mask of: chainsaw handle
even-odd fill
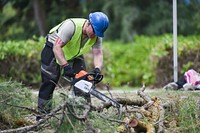
[[[95,75],[94,76],[94,80],[95,84],[96,84],[102,81],[103,79],[103,75],[101,74],[97,74]]]
[[[82,80],[90,81],[95,83],[96,84],[100,82],[101,80],[102,82],[103,76],[102,74],[95,74],[94,72],[90,72],[78,78],[74,78],[72,85],[74,82],[74,84],[79,81]]]
[[[95,74],[94,72],[90,72],[78,78],[76,78],[70,79],[64,76],[63,77],[64,79],[73,85],[77,82],[81,80],[91,81],[95,83],[96,84],[102,81],[103,77],[103,75],[101,74]]]

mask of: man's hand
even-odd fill
[[[94,81],[96,84],[100,82],[103,78],[103,74],[102,76],[101,72],[99,68],[96,68],[91,72],[95,74],[94,77]]]
[[[98,75],[101,74],[101,72],[99,68],[96,68],[92,71],[95,75],[96,76]]]
[[[69,65],[68,65],[63,68],[64,70],[63,75],[66,76],[74,78],[75,76],[75,74],[71,66]]]

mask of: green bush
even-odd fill
[[[200,66],[199,62],[200,58],[200,36],[178,36],[178,78],[182,78],[185,71],[186,71],[189,69],[193,69],[197,71],[200,71]],[[166,54],[162,55],[164,56],[159,56],[159,57],[156,62],[156,67],[154,68],[155,78],[154,85],[158,85],[160,87],[165,85],[168,83],[173,81],[173,46],[172,48],[173,43],[173,39],[172,35],[168,35],[162,40],[166,40],[161,43],[164,47],[165,44],[165,48],[158,49],[157,51],[161,51],[159,52],[165,51]]]
[[[18,81],[22,82],[28,85],[38,85],[40,80],[40,53],[44,43],[44,37],[39,37],[41,38],[35,38],[27,40],[16,41],[12,40],[13,41],[0,42],[0,60],[1,62],[0,67],[0,71],[1,75],[0,78],[4,79],[8,79],[11,78]]]
[[[111,82],[111,84],[115,86],[125,85],[129,85],[136,86],[140,85],[143,83],[149,84],[154,82],[154,78],[155,76],[153,70],[156,66],[156,62],[157,58],[162,56],[166,54],[164,50],[165,45],[162,45],[162,39],[166,38],[168,36],[154,37],[137,36],[136,38],[135,36],[135,42],[130,43],[126,44],[118,42],[106,42],[104,46],[105,48],[105,52],[108,54],[105,54],[105,64],[104,62],[106,76],[105,77],[105,82]]]
[[[104,81],[105,83],[109,82],[114,86],[126,85],[137,86],[141,86],[142,82],[148,85],[154,84],[160,78],[166,78],[170,79],[170,75],[173,75],[173,60],[173,35],[162,35],[160,36],[150,36],[152,37],[144,36],[136,36],[134,42],[126,44],[119,42],[104,42],[104,50],[105,54],[104,59],[104,70],[105,76]],[[191,67],[191,62],[195,62],[192,56],[193,51],[200,51],[196,49],[200,46],[200,36],[190,36],[186,37],[184,36],[178,36],[178,45],[179,71],[184,71]],[[163,70],[163,66],[160,65],[160,60],[162,60],[164,64],[163,64],[166,71]],[[199,52],[194,52],[197,57],[199,56]],[[170,60],[165,60],[165,57],[170,58]],[[185,59],[188,57],[192,57],[191,59]],[[160,71],[160,73],[157,72]]]
[[[163,78],[165,83],[170,80],[173,74],[173,35],[162,35],[160,36],[135,36],[134,41],[130,43],[123,43],[119,41],[110,41],[104,42],[103,46],[104,50],[104,70],[103,68],[104,78],[103,83],[110,83],[110,85],[115,86],[129,85],[130,86],[141,86],[142,82],[148,85],[153,85],[156,81],[159,85],[159,83],[163,82],[159,80]],[[1,78],[8,79],[11,77],[18,81],[22,81],[26,84],[31,85],[33,84],[38,86],[40,81],[40,54],[45,40],[44,36],[39,38],[35,38],[24,41],[14,41],[0,42],[0,59],[1,63],[0,66],[0,70]],[[178,53],[179,69],[179,73],[182,73],[188,69],[193,67],[196,60],[198,60],[199,54],[200,49],[198,50],[200,43],[200,36],[178,36]],[[89,59],[86,61],[89,69],[93,68],[93,65],[91,53],[84,55]],[[193,68],[197,68],[197,66]]]
[[[34,57],[38,59],[39,58],[39,54],[42,47],[43,47],[44,41],[44,37],[36,38],[34,37],[33,39],[17,41],[13,40],[8,41],[4,41],[0,42],[0,60],[3,60],[9,58],[11,56],[17,57],[18,56],[24,56],[28,58]]]

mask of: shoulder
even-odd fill
[[[57,35],[62,39],[64,43],[66,43],[70,40],[73,35],[75,31],[75,27],[73,22],[69,19],[68,19],[66,20],[65,20],[61,26],[58,30],[58,31]]]
[[[74,30],[75,26],[73,22],[71,21],[73,20],[68,19],[66,20],[65,20],[59,29],[61,32],[66,31],[69,33],[74,33]]]
[[[66,29],[70,28],[74,28],[74,22],[70,19],[68,19],[64,21],[60,28],[65,28],[63,29],[68,28]]]

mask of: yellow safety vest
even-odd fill
[[[73,59],[74,58],[90,51],[92,46],[94,45],[97,40],[97,36],[95,36],[95,37],[91,39],[90,37],[87,41],[87,42],[81,45],[82,33],[83,35],[82,31],[84,24],[86,21],[86,19],[76,18],[72,19],[71,19],[75,26],[75,31],[71,39],[63,48],[64,54],[66,59],[69,60]],[[63,22],[61,23],[50,30],[50,34],[51,33],[57,30],[63,23]]]

